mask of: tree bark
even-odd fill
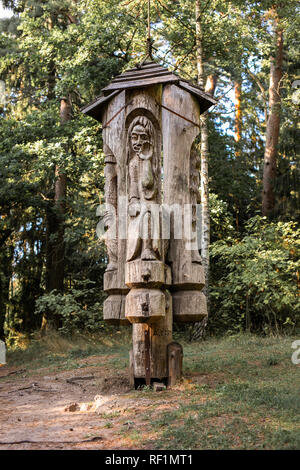
[[[200,179],[201,183],[201,229],[201,252],[202,264],[204,269],[205,279],[205,287],[203,291],[207,298],[207,308],[209,312],[209,254],[210,232],[209,194],[208,157],[209,159],[208,134],[208,116],[206,112],[201,115],[201,142],[200,146],[201,152],[201,174]],[[197,69],[198,75],[198,83],[203,89],[205,83],[205,91],[213,96],[217,83],[217,75],[210,75],[205,79],[203,41],[203,36],[201,20],[201,0],[196,0],[195,4],[196,26]],[[200,322],[195,322],[191,336],[192,339],[197,340],[203,337],[207,322],[207,316]]]
[[[51,269],[49,273],[49,280],[48,291],[55,289],[63,291],[64,281],[64,227],[65,207],[65,203],[67,180],[65,171],[62,166],[56,165],[55,170],[54,202],[55,243],[53,243],[52,252]],[[60,117],[61,125],[66,124],[71,118],[71,105],[68,98],[62,98],[60,105]]]
[[[269,114],[266,131],[266,140],[264,158],[263,181],[262,210],[263,216],[270,216],[275,206],[275,201],[274,184],[276,176],[276,171],[277,149],[279,137],[281,101],[280,92],[280,83],[282,76],[283,48],[283,32],[278,23],[278,18],[276,10],[272,10],[273,22],[273,28],[275,44],[275,54],[271,57],[270,70],[269,101]]]
[[[204,73],[203,48],[203,34],[201,20],[201,0],[196,0],[195,5],[196,27],[196,45],[197,67],[198,83],[203,89],[204,87],[204,82],[205,78]]]
[[[10,281],[12,277],[13,248],[13,246],[2,246],[1,249],[0,260],[1,264],[0,287],[0,340],[4,340],[4,328],[7,310],[7,306],[9,301],[9,291]]]
[[[53,289],[60,291],[64,291],[64,282],[65,252],[64,235],[65,229],[64,225],[65,213],[65,203],[67,184],[67,177],[64,168],[56,164],[55,171],[54,198],[53,207],[49,207],[48,211],[47,222],[46,250],[47,254],[46,269],[46,291],[50,293]],[[71,120],[72,114],[71,104],[69,98],[63,97],[60,103],[60,121],[62,126]],[[52,327],[57,328],[61,325],[59,318],[51,318],[46,314],[42,321],[42,331],[51,323]]]
[[[241,82],[242,81],[238,80],[234,82],[234,94],[235,116],[235,128],[234,139],[236,143],[236,148],[235,153],[236,157],[239,157],[240,155],[239,143],[241,139],[242,131],[242,120],[241,99]]]

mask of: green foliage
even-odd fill
[[[219,239],[225,240],[229,238],[233,237],[235,232],[233,224],[233,217],[228,208],[228,203],[221,200],[219,196],[214,193],[209,193],[210,209],[211,233],[211,241],[221,240]]]
[[[298,391],[299,381],[296,377],[296,367],[291,361],[291,349],[292,337],[260,337],[253,335],[239,334],[217,339],[213,337],[201,343],[184,344],[184,363],[183,367],[185,380],[176,391],[176,404],[150,415],[151,439],[147,440],[146,445],[153,445],[153,433],[155,433],[154,449],[161,449],[260,449],[298,449],[300,440],[298,421],[300,402]]]
[[[143,58],[145,50],[146,3],[135,0],[129,2],[93,0],[80,0],[6,0],[2,3],[13,10],[14,17],[0,21],[0,79],[5,82],[6,100],[0,106],[0,336],[28,333],[40,326],[43,314],[48,310],[61,317],[63,331],[83,329],[95,330],[101,321],[103,275],[107,260],[105,248],[96,238],[96,207],[103,198],[104,181],[101,125],[80,112],[80,107],[94,98],[113,77]],[[297,2],[222,0],[201,2],[205,75],[216,74],[218,104],[209,111],[209,159],[212,260],[211,267],[211,328],[218,331],[244,329],[292,328],[297,322],[299,304],[297,294],[297,228],[292,224],[299,216],[299,141],[297,124],[298,108],[293,99],[293,82],[299,78],[299,52],[297,34]],[[274,225],[248,221],[260,209],[266,106],[268,95],[270,55],[274,48],[267,11],[274,3],[278,6],[285,39],[284,74],[281,84],[282,108]],[[152,27],[156,57],[186,78],[197,79],[197,59],[195,39],[195,0],[165,0],[151,3]],[[55,169],[58,165],[67,174],[67,189],[64,220],[65,272],[64,292],[47,292],[48,243],[57,240],[49,228],[49,219],[58,211],[54,204]],[[234,111],[230,90],[237,79],[242,82],[242,137],[238,145],[234,140]],[[64,126],[60,126],[59,105],[61,96],[67,96],[72,104],[73,119]],[[275,221],[285,221],[282,226]]]
[[[236,331],[246,329],[258,330],[263,329],[267,334],[271,329],[281,330],[287,327],[292,328],[299,324],[300,316],[299,277],[300,231],[294,222],[287,222],[269,223],[263,218],[257,216],[249,220],[245,228],[247,234],[240,239],[219,240],[211,245],[211,254],[213,261],[213,276],[211,291],[211,327]]]
[[[76,287],[71,288],[65,293],[53,291],[48,294],[45,294],[37,299],[35,313],[41,315],[48,311],[56,317],[60,317],[62,326],[60,330],[63,334],[79,333],[85,330],[89,332],[94,332],[98,331],[102,323],[102,309],[104,294],[95,287],[90,287],[96,282],[88,281],[80,281]]]

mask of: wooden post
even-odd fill
[[[167,362],[167,345],[172,339],[172,311],[170,307],[171,300],[170,295],[166,290],[167,278],[170,278],[170,267],[165,264],[166,251],[161,236],[161,226],[160,215],[154,209],[160,208],[162,199],[161,174],[161,110],[160,106],[162,89],[161,85],[156,85],[145,89],[127,91],[126,96],[127,101],[125,126],[127,135],[126,141],[127,165],[128,229],[127,244],[127,257],[125,269],[125,282],[130,291],[127,295],[125,306],[125,316],[133,325],[133,363],[134,375],[137,385],[144,383],[149,386],[155,380],[166,382],[168,377]],[[152,223],[158,222],[156,228],[157,234],[152,233]]]
[[[132,325],[132,349],[130,353],[130,385],[136,388],[142,385],[151,386],[155,381],[157,390],[163,390],[165,385],[172,386],[181,378],[183,353],[180,344],[172,342],[172,329],[173,321],[185,322],[198,321],[207,315],[206,300],[201,290],[205,283],[201,258],[195,245],[197,214],[196,207],[199,201],[199,164],[197,153],[193,151],[193,143],[200,130],[200,113],[216,102],[198,87],[186,82],[154,62],[146,62],[117,77],[103,90],[103,95],[85,107],[82,111],[103,122],[103,148],[105,156],[105,198],[106,208],[104,219],[107,231],[105,237],[109,259],[104,278],[104,290],[109,294],[104,304],[104,319],[112,323]],[[170,237],[165,234],[163,223],[170,216],[171,224]],[[174,225],[175,221],[182,224],[182,236],[178,238]],[[175,212],[174,205],[179,209],[179,215]],[[190,208],[190,217],[186,216]]]
[[[168,345],[168,386],[170,387],[176,384],[177,381],[181,378],[182,374],[183,351],[182,347],[178,342],[173,342]]]

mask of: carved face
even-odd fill
[[[142,125],[138,124],[137,125],[133,127],[130,138],[131,138],[131,144],[133,149],[136,153],[140,155],[143,154],[145,158],[149,154],[151,147],[151,139],[148,133]]]

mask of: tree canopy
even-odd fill
[[[20,333],[30,333],[55,317],[60,318],[56,326],[67,332],[73,329],[98,329],[102,324],[102,279],[107,261],[105,247],[96,237],[96,208],[103,199],[104,181],[104,161],[100,123],[80,113],[80,107],[93,99],[112,78],[144,58],[145,53],[147,18],[147,2],[142,0],[4,0],[3,5],[13,11],[12,18],[0,20],[0,79],[5,87],[0,107],[0,337],[13,338]],[[297,37],[299,5],[296,1],[204,0],[200,2],[201,44],[203,55],[203,80],[215,79],[217,104],[208,114],[209,176],[211,230],[211,308],[209,324],[211,331],[250,329],[266,332],[273,328],[295,328],[300,319],[299,282],[299,122],[299,52]],[[198,80],[195,0],[152,0],[151,5],[151,22],[155,60],[190,80]],[[262,219],[263,185],[267,129],[275,132],[270,117],[272,112],[281,117],[274,157],[275,172],[270,182],[274,197],[271,209]],[[272,67],[280,67],[276,62],[279,31],[282,36],[282,58],[280,77],[276,91],[281,101],[270,105]],[[49,281],[53,267],[53,254],[57,245],[62,247],[63,276],[61,285],[55,285]],[[68,119],[62,122],[61,100],[66,100],[71,111]],[[64,192],[57,196],[57,183],[63,175],[65,182]]]

